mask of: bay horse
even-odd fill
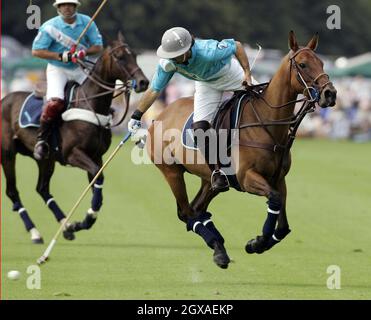
[[[59,223],[63,223],[65,216],[49,191],[50,181],[54,171],[56,160],[62,164],[80,168],[87,171],[89,182],[93,179],[102,165],[102,157],[110,145],[112,136],[108,119],[112,119],[110,106],[114,96],[116,80],[121,80],[123,84],[119,93],[125,93],[127,108],[129,101],[131,87],[129,87],[128,82],[136,82],[135,92],[141,92],[147,89],[149,82],[136,62],[136,55],[130,48],[121,32],[119,32],[117,40],[112,41],[111,46],[107,47],[97,61],[90,72],[86,62],[79,61],[81,67],[86,68],[87,78],[75,91],[68,110],[73,117],[66,121],[59,121],[59,126],[56,130],[59,137],[58,150],[51,150],[48,159],[37,161],[38,169],[38,180],[36,189],[52,212]],[[33,150],[36,142],[37,132],[36,128],[21,128],[18,122],[22,105],[31,92],[12,92],[2,99],[2,143],[1,147],[2,155],[1,160],[6,180],[6,193],[13,203],[13,211],[18,211],[27,231],[31,233],[31,239],[33,243],[44,243],[41,235],[22,204],[16,185],[16,155],[19,153],[33,158]],[[92,189],[93,195],[90,207],[84,221],[68,225],[63,234],[67,240],[73,240],[75,231],[90,228],[96,220],[97,213],[101,208],[103,201],[102,189],[104,176],[101,175]],[[84,120],[76,116],[76,112],[85,113]],[[86,122],[86,112],[91,120]]]
[[[318,33],[314,36],[305,47],[300,47],[292,30],[289,34],[289,44],[290,52],[284,57],[278,70],[264,90],[257,92],[247,89],[251,97],[249,101],[244,100],[238,126],[239,142],[230,158],[239,160],[235,175],[241,191],[268,198],[268,213],[261,235],[249,241],[244,249],[249,253],[263,253],[285,238],[290,231],[286,213],[286,200],[287,194],[285,178],[289,171],[291,163],[290,150],[299,124],[307,113],[313,111],[317,103],[323,108],[336,105],[336,90],[323,70],[323,63],[314,51],[318,44]],[[182,129],[193,110],[193,98],[182,98],[169,105],[159,116],[157,120],[163,128],[156,133],[155,123],[149,128],[146,147],[148,155],[163,174],[176,199],[178,218],[187,224],[187,230],[192,231],[201,236],[209,247],[214,250],[213,259],[220,268],[227,268],[230,261],[224,245],[224,239],[215,226],[207,209],[212,199],[219,194],[212,190],[210,180],[211,171],[206,163],[188,163],[185,154],[192,152],[191,158],[203,158],[199,151],[187,151],[180,141]],[[201,187],[191,204],[188,199],[184,177],[185,172],[199,176],[201,180]],[[295,113],[295,104],[299,101],[305,101],[299,112]],[[164,131],[172,131],[171,141],[164,138]],[[162,143],[154,143],[156,136],[161,134]],[[298,94],[303,94],[304,98],[297,101]]]

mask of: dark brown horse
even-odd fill
[[[65,216],[49,192],[50,181],[54,171],[56,160],[63,165],[70,165],[87,171],[89,182],[96,175],[102,164],[102,157],[111,144],[111,131],[107,121],[110,117],[111,112],[110,108],[115,90],[115,85],[117,78],[125,84],[121,89],[121,93],[126,93],[127,101],[131,90],[126,83],[136,81],[135,92],[141,92],[147,89],[149,82],[137,64],[135,55],[125,41],[124,37],[119,33],[118,39],[112,42],[111,46],[105,49],[93,68],[84,82],[75,91],[69,110],[70,114],[70,121],[59,121],[60,126],[56,130],[59,137],[58,150],[52,150],[48,159],[37,162],[39,170],[37,186],[37,191],[53,213],[58,222],[62,223]],[[17,152],[32,158],[37,132],[36,128],[21,128],[18,122],[21,106],[31,92],[13,92],[2,99],[2,156],[1,160],[6,179],[6,193],[13,203],[13,210],[18,211],[25,225],[27,231],[31,232],[31,238],[34,243],[43,243],[42,238],[22,204],[16,185],[16,176],[15,165]],[[95,184],[93,190],[92,206],[82,223],[76,223],[63,233],[67,240],[74,240],[74,231],[91,228],[96,219],[96,214],[102,206],[102,200],[103,174]],[[75,112],[85,113],[84,121]],[[86,121],[86,113],[91,120]]]
[[[232,153],[231,157],[233,161],[239,164],[235,171],[236,177],[241,191],[268,198],[268,215],[263,227],[262,235],[248,242],[245,248],[248,253],[262,253],[283,239],[290,231],[286,213],[286,188],[285,177],[289,171],[291,162],[290,149],[297,129],[305,114],[314,110],[317,103],[323,108],[335,105],[336,91],[323,69],[323,63],[314,52],[318,43],[318,35],[315,35],[305,47],[299,48],[294,33],[290,31],[289,40],[290,53],[284,57],[278,70],[264,91],[257,92],[250,90],[251,99],[243,104],[239,124],[239,143]],[[209,247],[214,250],[214,261],[220,268],[227,268],[230,261],[224,246],[224,240],[211,220],[211,215],[207,210],[209,204],[218,194],[211,189],[209,168],[207,164],[187,163],[187,159],[203,158],[199,152],[186,150],[179,141],[182,128],[193,110],[193,98],[183,98],[168,106],[157,120],[162,126],[162,131],[158,131],[153,124],[149,129],[147,150],[152,160],[164,175],[176,199],[179,218],[187,224],[187,231],[192,230],[203,238]],[[201,178],[201,188],[191,204],[188,199],[184,177],[185,172],[197,175]],[[297,114],[294,109],[297,96],[302,93],[305,97],[303,106]],[[171,140],[164,138],[164,133],[172,129]],[[159,145],[156,141],[163,141]],[[193,153],[189,158],[189,152]]]

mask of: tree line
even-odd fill
[[[185,1],[173,0],[109,0],[105,7],[96,20],[98,26],[106,39],[114,38],[118,30],[122,30],[131,46],[138,49],[153,49],[157,47],[165,30],[174,26],[182,26],[188,28],[196,37],[217,39],[234,38],[254,46],[257,42],[266,48],[273,48],[287,51],[287,38],[289,30],[294,30],[301,44],[305,44],[315,32],[319,32],[320,36],[319,52],[336,56],[340,55],[351,56],[371,50],[371,0],[319,0],[315,1],[295,0],[276,1],[270,0],[189,0]],[[10,35],[18,39],[25,45],[30,46],[38,30],[29,30],[26,25],[27,15],[26,10],[30,3],[40,6],[42,14],[41,18],[42,22],[56,15],[55,9],[52,5],[53,0],[2,0],[2,34]],[[330,5],[337,5],[341,11],[341,29],[328,30],[326,23],[330,16],[326,11]],[[79,11],[92,16],[102,0],[79,0],[82,4]]]

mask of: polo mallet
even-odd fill
[[[262,49],[262,48],[257,42],[258,50],[258,51],[254,58],[253,62],[251,64],[250,68],[250,72],[252,71],[255,65],[257,59],[260,54],[260,53]],[[244,80],[243,85],[247,87],[247,82],[245,81]]]
[[[103,0],[101,4],[96,11],[85,28],[81,33],[76,42],[71,48],[71,53],[75,53],[75,52],[83,37],[86,33],[95,19],[102,9],[108,0]]]
[[[45,251],[41,257],[37,260],[37,264],[41,265],[47,261],[52,250],[55,245],[58,238],[60,234],[64,229],[67,223],[70,219],[77,208],[85,196],[98,178],[99,176],[114,157],[125,142],[127,142],[131,136],[130,132],[125,135],[125,136],[103,165],[96,175],[89,184],[83,192],[77,201],[68,214],[64,221],[61,225]]]
[[[250,70],[251,72],[253,69],[255,64],[258,57],[259,56],[262,49],[262,48],[257,42],[258,50],[258,51],[251,65]]]

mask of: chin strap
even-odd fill
[[[66,19],[66,17],[59,11],[61,10],[57,10],[58,15],[64,19]],[[70,18],[75,18],[77,14],[77,9],[75,12]]]

